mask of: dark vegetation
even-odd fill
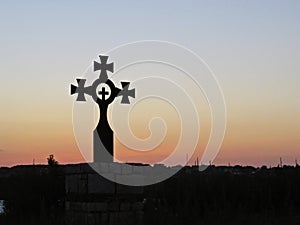
[[[48,166],[17,166],[13,168],[11,174],[8,168],[4,169],[4,175],[10,173],[10,175],[1,179],[0,180],[0,198],[4,199],[4,214],[0,215],[0,224],[12,224],[10,225],[19,224],[59,224],[64,215],[64,174],[61,167],[60,169],[57,162],[51,154],[48,159]]]
[[[300,224],[300,167],[290,167],[267,169],[263,166],[260,170],[249,167],[228,167],[218,168],[213,166],[208,168],[205,172],[194,172],[187,174],[183,171],[179,175],[159,184],[147,188],[146,196],[148,200],[145,206],[145,224],[171,224],[228,225],[242,224],[245,225],[256,225],[260,224],[265,225],[287,225]]]
[[[144,224],[173,225],[197,225],[241,225],[256,224],[271,225],[289,225],[300,224],[300,167],[288,167],[268,169],[264,167],[257,169],[250,167],[218,167],[210,166],[206,171],[200,172],[195,168],[185,168],[175,176],[161,183],[145,187],[143,196],[144,202]],[[64,202],[65,198],[64,185],[64,173],[63,166],[49,164],[48,166],[25,166],[20,166],[12,168],[14,172],[7,177],[0,179],[0,198],[5,199],[5,213],[0,216],[0,224],[53,224],[57,225],[64,224]]]
[[[49,167],[50,166],[57,166],[58,165],[58,161],[56,161],[53,154],[49,155],[49,157],[47,159]]]

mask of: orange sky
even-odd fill
[[[277,106],[273,106],[274,114],[269,113],[269,107],[262,108],[255,110],[250,106],[241,107],[239,108],[227,101],[228,118],[227,125],[227,130],[222,147],[218,155],[214,161],[215,164],[220,164],[267,165],[277,165],[280,156],[286,164],[293,164],[295,159],[299,157],[299,150],[300,141],[298,137],[300,120],[293,111],[287,111]],[[76,144],[73,132],[72,121],[72,97],[69,98],[68,103],[60,108],[47,112],[46,103],[43,107],[37,108],[34,117],[30,112],[34,111],[29,107],[21,111],[9,110],[6,111],[6,118],[1,115],[1,127],[0,132],[1,138],[0,165],[5,166],[9,166],[19,164],[32,164],[33,160],[37,163],[46,163],[46,157],[50,154],[54,154],[57,159],[60,163],[72,163],[84,161]],[[165,104],[156,100],[151,103],[147,102],[147,113],[138,113],[141,109],[145,110],[145,104],[141,106],[132,112],[131,121],[134,134],[141,138],[146,138],[149,134],[149,130],[147,126],[150,118],[154,116],[162,116],[167,124],[171,128],[162,144],[157,148],[147,154],[130,151],[115,139],[115,150],[117,159],[128,161],[141,161],[153,163],[158,162],[170,153],[174,148],[178,140],[179,130],[173,127],[178,127],[179,123],[178,115],[174,109],[163,105]],[[196,152],[190,161],[192,163],[196,160],[196,156],[200,158],[207,143],[210,126],[208,113],[205,117],[205,110],[202,110],[203,114],[200,118],[203,127]],[[183,153],[182,157],[186,157]]]

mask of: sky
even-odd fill
[[[125,43],[143,40],[161,40],[177,43],[190,49],[199,55],[210,67],[214,72],[224,93],[227,111],[227,128],[223,144],[218,155],[214,160],[214,164],[231,164],[276,166],[281,156],[284,164],[294,164],[295,159],[300,159],[300,90],[298,86],[300,79],[300,5],[299,1],[268,1],[236,1],[213,1],[26,1],[8,1],[0,3],[0,72],[1,78],[0,101],[0,166],[9,166],[20,164],[45,163],[48,155],[53,154],[60,163],[72,163],[84,161],[73,135],[72,112],[74,98],[69,95],[69,85],[74,82],[76,77],[80,76],[98,54]],[[172,149],[177,134],[163,147]],[[137,132],[137,136],[147,137],[142,125]],[[161,103],[153,101],[154,108],[159,109]],[[121,148],[116,139],[117,152]],[[159,158],[161,149],[154,154]]]

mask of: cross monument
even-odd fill
[[[107,113],[109,104],[113,102],[115,98],[120,96],[122,97],[121,104],[130,104],[129,97],[135,98],[135,89],[129,89],[130,82],[121,82],[122,89],[120,89],[114,85],[114,84],[108,77],[107,71],[114,73],[114,63],[108,63],[108,56],[100,55],[100,62],[94,61],[94,71],[100,71],[99,78],[95,80],[91,86],[85,86],[86,79],[78,78],[76,79],[77,83],[77,86],[71,84],[71,90],[70,88],[71,95],[76,94],[78,95],[76,101],[86,101],[85,95],[91,96],[100,109],[100,118],[97,126],[93,133],[93,140],[94,162],[113,162],[114,156],[114,134],[108,122]]]

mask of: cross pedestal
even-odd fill
[[[104,105],[99,105],[100,111],[100,119],[98,124],[96,128],[93,132],[93,139],[94,157],[94,162],[113,162],[114,150],[114,133],[110,126],[108,122],[107,115],[107,113],[108,105],[102,104]]]

